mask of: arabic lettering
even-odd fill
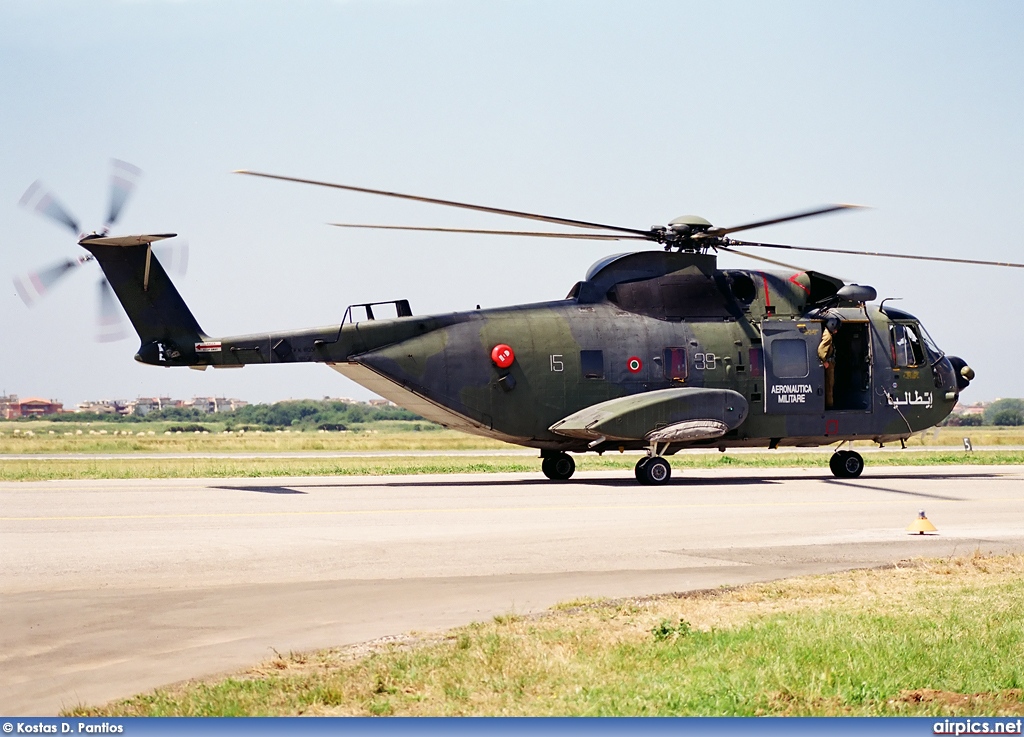
[[[922,393],[916,390],[912,392],[908,391],[904,392],[902,398],[887,394],[890,406],[896,407],[905,406],[923,406],[927,409],[933,408],[933,392],[926,392]]]

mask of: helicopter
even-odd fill
[[[321,362],[386,399],[446,427],[539,450],[542,473],[552,481],[568,481],[576,469],[572,453],[645,450],[634,469],[639,484],[660,486],[671,480],[670,456],[685,448],[759,448],[835,446],[829,466],[836,478],[855,478],[865,469],[862,455],[844,446],[854,441],[899,442],[944,420],[976,374],[963,359],[943,353],[915,316],[876,300],[876,289],[752,254],[747,249],[801,250],[1024,268],[1024,264],[796,246],[733,239],[735,232],[857,208],[840,203],[730,227],[717,227],[699,216],[683,216],[663,226],[638,229],[240,169],[239,174],[415,201],[573,227],[574,233],[331,223],[340,227],[654,243],[657,248],[607,256],[596,262],[563,300],[424,316],[414,315],[407,299],[349,305],[340,323],[311,329],[220,337],[209,336],[200,326],[151,249],[153,243],[175,234],[111,236],[105,232],[86,235],[78,243],[97,261],[141,340],[135,360],[160,367],[235,368],[251,364]],[[718,253],[737,253],[782,269],[718,269]],[[832,338],[831,372],[818,356],[825,334]]]

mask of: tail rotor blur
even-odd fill
[[[89,235],[82,231],[78,220],[40,180],[33,182],[18,203],[71,231],[77,243],[84,240],[95,241],[105,236],[122,215],[126,204],[135,190],[142,173],[141,169],[127,162],[111,158],[110,203],[102,229]],[[13,278],[15,289],[26,306],[32,307],[59,282],[82,266],[96,259],[91,253],[74,259],[69,258],[40,270]],[[115,341],[127,337],[123,310],[106,278],[101,278],[99,284],[98,321],[97,340],[101,342]],[[179,241],[154,247],[154,252],[168,271],[182,275],[187,271],[188,255],[188,242]]]
[[[170,242],[160,243],[153,246],[153,252],[159,259],[161,264],[167,272],[180,276],[185,276],[188,270],[189,252],[189,245],[186,239],[179,237]]]
[[[124,319],[124,312],[106,278],[102,278],[99,282],[99,294],[96,341],[101,342],[112,342],[121,340],[127,337],[128,333],[125,327]]]
[[[116,159],[111,159],[112,168],[111,177],[111,199],[108,213],[103,230],[104,235],[116,223],[129,197],[133,193],[142,174],[142,170],[129,163]]]
[[[76,237],[80,237],[81,233],[78,220],[63,206],[53,193],[48,190],[41,180],[36,180],[26,191],[20,200],[19,204],[38,213],[43,216],[69,229]]]
[[[37,300],[43,297],[58,282],[77,268],[94,259],[92,254],[74,259],[67,259],[44,269],[14,278],[14,285],[17,292],[27,307],[33,306]]]

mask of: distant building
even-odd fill
[[[153,412],[173,408],[195,409],[205,413],[224,412],[248,405],[247,401],[235,398],[213,397],[195,397],[189,400],[174,399],[165,397],[140,397],[132,401],[118,400],[97,400],[82,402],[77,407],[76,412],[106,415],[135,415],[143,417]]]
[[[183,403],[179,400],[173,400],[169,397],[141,397],[128,404],[129,414],[133,414],[142,417],[147,415],[152,412],[158,411],[172,407],[180,407]]]
[[[12,405],[15,405],[19,403],[18,396],[13,394],[11,395],[0,395],[0,417],[7,419],[12,419]]]
[[[182,403],[182,407],[196,410],[205,413],[213,413],[217,411],[216,399],[212,397],[193,397],[192,399],[186,400]]]
[[[4,398],[4,419],[13,419],[23,417],[35,417],[48,415],[59,414],[63,412],[63,404],[55,401],[38,398],[30,398],[18,401],[16,394]]]
[[[368,400],[367,404],[374,407],[383,407],[396,406],[394,403],[386,399],[379,398],[377,399],[372,399]]]
[[[104,415],[124,415],[131,414],[130,403],[123,400],[98,400],[83,402],[77,405],[75,412],[82,413],[90,413]]]
[[[953,413],[964,416],[979,415],[983,415],[988,404],[984,402],[978,402],[970,405],[963,405],[958,403],[952,410]]]
[[[247,401],[235,398],[211,397],[195,397],[180,404],[184,408],[192,408],[204,413],[213,413],[231,411],[249,405]]]

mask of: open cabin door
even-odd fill
[[[762,322],[762,341],[764,349],[765,383],[765,414],[819,414],[824,412],[824,370],[817,356],[817,349],[821,339],[821,322],[810,320],[772,320]]]

